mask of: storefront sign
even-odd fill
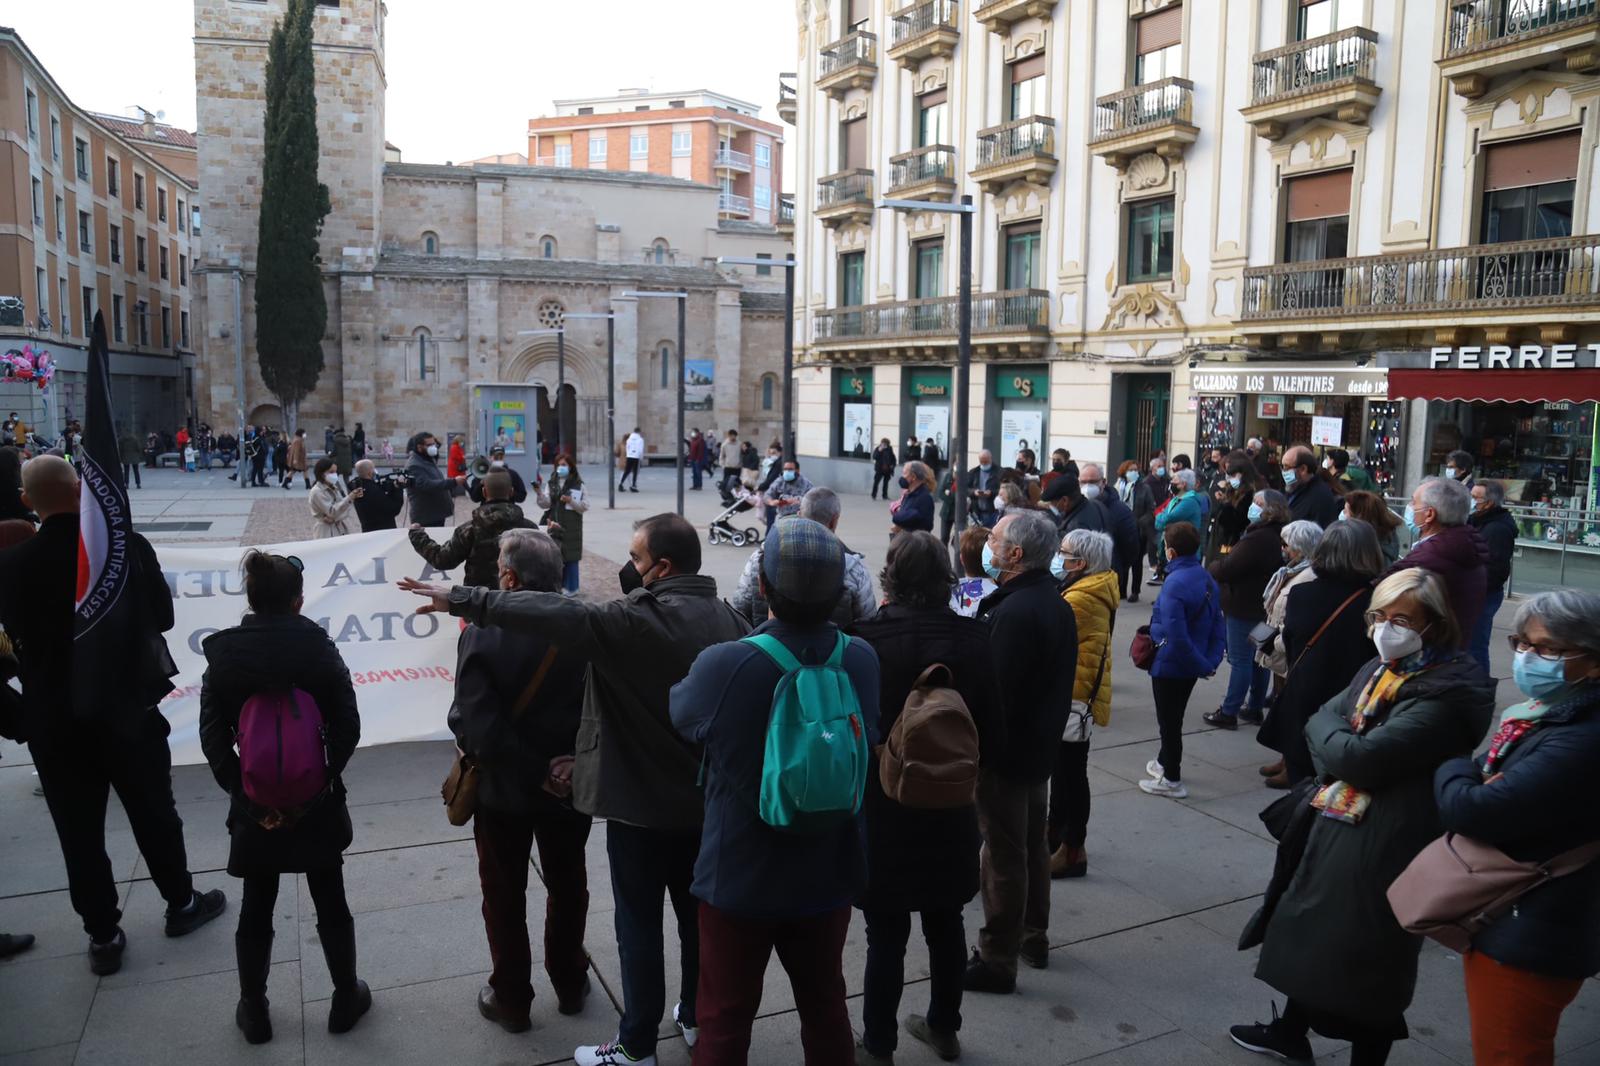
[[[1310,443],[1314,446],[1338,447],[1342,444],[1343,418],[1314,416],[1312,420],[1311,438]]]
[[[1265,420],[1269,419],[1273,420],[1284,418],[1284,398],[1280,395],[1258,396],[1257,409],[1257,417]]]
[[[911,396],[916,397],[945,398],[951,395],[951,377],[949,371],[913,371],[908,377],[908,389]]]
[[[1600,367],[1600,344],[1555,344],[1551,345],[1497,345],[1450,347],[1433,347],[1424,357],[1422,353],[1391,353],[1386,366],[1422,367],[1432,370],[1540,370],[1591,369]],[[1403,362],[1399,360],[1402,355],[1408,357]]]
[[[1391,399],[1423,399],[1449,401],[1524,402],[1542,403],[1563,402],[1584,403],[1600,400],[1600,344],[1556,344],[1552,345],[1499,345],[1436,347],[1426,350],[1379,352],[1379,361],[1390,371],[1388,393]]]
[[[873,376],[871,370],[861,371],[840,370],[836,373],[838,394],[844,397],[870,399],[873,394]]]
[[[1237,370],[1197,370],[1190,375],[1191,391],[1203,395],[1253,394],[1263,393],[1308,396],[1385,396],[1387,387],[1385,371],[1381,370],[1328,370],[1293,368],[1252,368]]]
[[[991,367],[990,371],[995,380],[994,393],[997,398],[1046,399],[1049,394],[1049,382],[1048,375],[1044,373],[1007,373],[997,368]]]

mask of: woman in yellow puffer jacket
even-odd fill
[[[1078,643],[1073,703],[1052,778],[1048,817],[1048,834],[1052,853],[1050,866],[1052,878],[1083,877],[1087,869],[1085,842],[1091,800],[1087,774],[1091,727],[1107,725],[1110,719],[1112,658],[1110,642],[1120,595],[1113,564],[1113,541],[1107,533],[1083,529],[1067,532],[1051,568],[1063,582],[1063,597],[1075,613]]]

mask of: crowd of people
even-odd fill
[[[919,454],[902,462],[886,564],[876,576],[838,537],[842,500],[779,453],[764,498],[773,523],[726,601],[702,566],[702,532],[672,513],[636,523],[612,600],[576,598],[586,496],[573,457],[561,453],[532,487],[540,522],[523,515],[528,490],[499,457],[473,486],[478,507],[441,545],[430,537],[466,486],[425,431],[412,438],[404,475],[414,548],[436,569],[464,568],[459,586],[402,580],[400,589],[463,621],[449,724],[473,788],[452,800],[473,822],[492,972],[476,1003],[484,1019],[516,1033],[532,1026],[535,996],[526,909],[527,868],[536,847],[547,888],[543,964],[561,1014],[587,1009],[587,839],[603,818],[624,1006],[616,1035],[574,1050],[578,1066],[652,1063],[668,1015],[700,1066],[747,1063],[767,965],[774,951],[792,984],[807,1064],[891,1064],[902,1033],[954,1061],[969,995],[1008,995],[1050,962],[1051,880],[1088,876],[1089,746],[1113,715],[1112,681],[1123,646],[1149,678],[1160,739],[1138,787],[1155,798],[1184,799],[1184,721],[1196,686],[1228,663],[1226,695],[1204,721],[1219,730],[1257,723],[1267,785],[1283,791],[1264,814],[1280,845],[1241,945],[1261,947],[1256,975],[1283,998],[1268,1021],[1233,1026],[1234,1043],[1287,1061],[1310,1061],[1309,1033],[1349,1042],[1352,1064],[1378,1066],[1406,1034],[1421,941],[1390,909],[1389,887],[1447,829],[1529,864],[1551,863],[1587,846],[1590,860],[1475,919],[1463,971],[1478,1062],[1551,1062],[1560,1015],[1600,962],[1600,817],[1585,799],[1585,770],[1600,753],[1600,595],[1568,589],[1525,598],[1511,623],[1512,681],[1527,699],[1495,716],[1483,616],[1504,597],[1502,490],[1494,482],[1426,478],[1398,519],[1350,471],[1293,445],[1263,479],[1260,447],[1212,456],[1200,473],[1181,454],[1117,472],[1055,452],[1045,474],[1027,452],[1003,472],[987,451],[959,478]],[[241,879],[236,1025],[251,1044],[272,1039],[269,987],[273,905],[282,873],[305,873],[334,990],[327,1025],[344,1033],[370,1009],[339,864],[354,835],[341,776],[362,728],[349,675],[326,633],[303,615],[302,569],[295,558],[253,550],[242,564],[249,612],[239,626],[206,638],[200,733],[208,763],[230,801],[228,874]],[[108,787],[116,787],[167,908],[167,933],[182,936],[223,912],[223,894],[193,887],[172,795],[160,683],[132,686],[94,731],[60,712],[71,703],[70,650],[79,484],[68,461],[45,456],[11,470],[0,447],[0,480],[19,477],[17,546],[0,551],[0,617],[21,688],[0,690],[3,732],[31,742],[96,974],[115,972],[126,944],[99,833]],[[310,505],[324,536],[394,521],[402,505],[365,458],[343,471],[331,454],[314,463]],[[847,1014],[842,953],[854,910],[862,911],[867,946],[860,1034]],[[913,914],[928,945],[927,1007],[900,1017]],[[935,498],[963,491],[972,524],[951,547],[932,532]],[[164,583],[145,578],[152,652],[174,620]],[[1145,584],[1155,588],[1148,627],[1116,635],[1120,610]],[[682,979],[673,1001],[665,979],[664,902],[672,907]],[[977,896],[983,915],[970,956],[963,907]],[[1404,556],[1388,549],[1399,523],[1416,539]]]

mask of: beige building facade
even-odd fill
[[[14,411],[53,440],[67,420],[84,416],[84,387],[89,335],[95,313],[103,313],[107,324],[115,414],[122,427],[141,434],[156,429],[175,430],[191,412],[194,360],[191,302],[194,185],[183,166],[182,143],[193,139],[188,131],[91,112],[76,105],[15,31],[0,26],[0,189],[0,286],[0,306],[0,352],[30,346],[49,352],[58,370],[48,391],[15,380],[0,380],[0,410]]]
[[[1555,505],[1593,499],[1593,437],[1600,316],[1593,154],[1600,131],[1600,17],[1592,5],[1540,0],[1454,0],[1409,4],[1354,0],[825,0],[801,0],[795,98],[797,193],[799,447],[837,483],[867,485],[867,464],[851,455],[855,430],[897,442],[953,432],[957,267],[956,215],[877,208],[880,198],[974,203],[973,348],[967,457],[989,446],[1008,464],[1019,441],[1115,465],[1162,449],[1196,455],[1258,437],[1349,449],[1393,492],[1442,467],[1448,450],[1465,448],[1518,499]]]
[[[791,245],[773,226],[718,218],[718,186],[643,173],[476,163],[464,166],[401,163],[384,142],[383,5],[375,0],[345,0],[318,9],[315,29],[322,179],[329,187],[333,210],[323,230],[322,252],[329,316],[323,376],[299,414],[305,426],[363,424],[370,440],[402,443],[415,431],[468,432],[473,384],[532,384],[538,387],[540,431],[552,438],[558,367],[558,337],[531,332],[565,327],[565,380],[575,421],[567,433],[588,462],[610,455],[605,426],[608,352],[605,321],[564,322],[567,312],[614,312],[617,432],[641,425],[653,454],[671,455],[679,364],[676,300],[627,297],[640,290],[687,292],[686,362],[703,399],[686,424],[775,434],[781,409],[782,276],[770,267],[718,268],[718,255],[787,257]],[[196,0],[200,183],[207,228],[198,269],[204,312],[200,384],[215,423],[281,422],[281,411],[258,377],[252,320],[265,43],[285,4]]]

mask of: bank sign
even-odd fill
[[[1200,395],[1277,394],[1305,396],[1365,396],[1382,397],[1387,394],[1386,374],[1380,371],[1322,370],[1259,368],[1239,371],[1196,371],[1190,375],[1191,391]]]

